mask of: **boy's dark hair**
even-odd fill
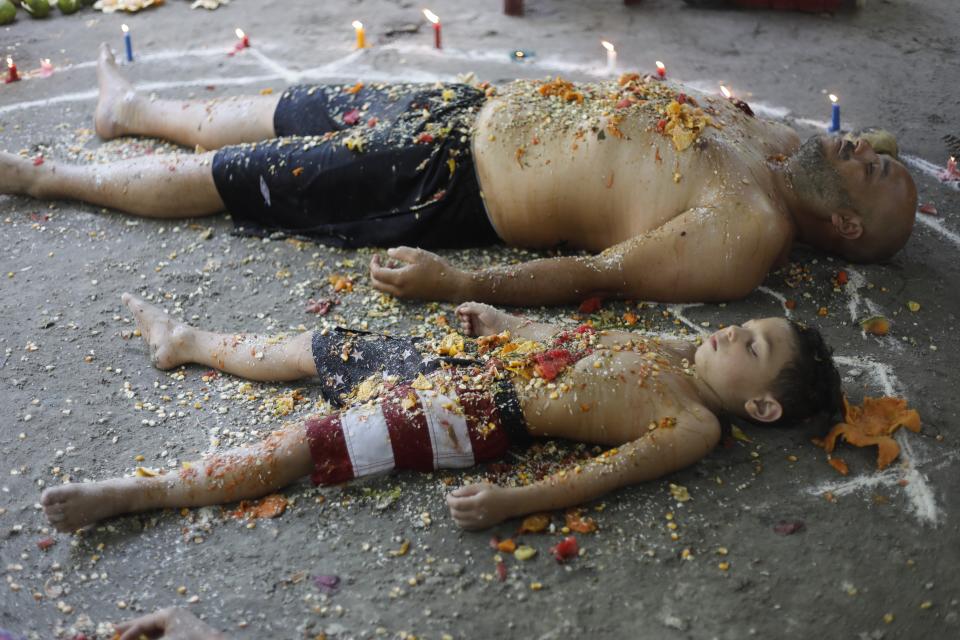
[[[782,415],[777,423],[783,424],[800,421],[817,414],[823,414],[831,418],[842,410],[842,384],[840,375],[832,359],[832,350],[825,342],[817,329],[791,321],[796,351],[795,357],[782,369],[773,382],[772,393],[782,406]]]

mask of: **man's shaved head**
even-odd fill
[[[799,151],[791,157],[787,170],[792,187],[803,203],[822,218],[831,220],[833,233],[821,239],[824,247],[836,251],[846,258],[857,262],[874,262],[888,259],[903,247],[912,231],[917,203],[916,187],[907,169],[891,157],[877,155],[866,141],[853,142],[827,136],[814,136],[803,143]]]

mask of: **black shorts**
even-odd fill
[[[387,376],[396,376],[398,380],[412,380],[420,374],[427,374],[443,366],[468,367],[478,365],[472,359],[436,356],[421,338],[397,337],[340,328],[325,333],[315,332],[312,339],[312,353],[321,383],[321,393],[326,401],[338,408],[343,407],[351,392],[366,379],[377,373]],[[514,444],[528,442],[530,438],[515,387],[509,377],[492,380],[492,394],[504,427]]]
[[[336,85],[294,86],[284,93],[275,111],[274,128],[279,137],[268,141],[225,147],[215,154],[212,172],[217,189],[240,232],[263,236],[277,231],[313,237],[324,243],[340,247],[412,245],[428,248],[480,246],[499,242],[484,208],[470,150],[471,127],[484,98],[483,92],[463,84],[437,85],[380,84],[362,86]]]

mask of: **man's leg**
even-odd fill
[[[71,483],[48,489],[42,493],[41,504],[51,525],[60,532],[69,532],[104,519],[127,513],[135,513],[163,508],[208,506],[246,499],[254,499],[281,489],[310,474],[313,467],[309,442],[304,427],[299,425],[272,434],[256,445],[236,449],[185,465],[178,471],[154,477],[125,477],[90,483]]]
[[[215,185],[211,165],[214,153],[146,156],[107,164],[75,165],[47,160],[38,165],[31,160],[0,151],[0,194],[19,194],[41,199],[73,199],[108,207],[145,217],[174,219],[210,215],[223,211],[225,206]]]
[[[257,381],[287,381],[316,376],[317,372],[312,353],[312,332],[303,332],[291,338],[249,334],[225,334],[203,331],[172,319],[162,310],[127,292],[122,298],[123,302],[132,312],[142,336],[149,346],[151,361],[159,369],[168,369],[187,363],[195,363],[211,367],[244,378]]]
[[[221,99],[182,101],[151,99],[138,94],[117,67],[113,53],[106,44],[101,44],[97,72],[100,95],[95,114],[95,129],[101,138],[109,139],[124,135],[138,135],[162,138],[191,148],[199,145],[206,149],[217,149],[226,145],[260,141],[275,137],[273,121],[275,109],[280,99],[279,95],[234,97]]]

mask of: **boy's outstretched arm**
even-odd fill
[[[658,478],[693,464],[703,458],[719,441],[721,432],[718,420],[706,409],[698,408],[682,413],[673,427],[660,427],[635,440],[580,465],[580,470],[566,469],[531,485],[507,488],[489,484],[467,485],[448,494],[447,502],[454,520],[464,529],[483,529],[510,518],[537,512],[567,508],[588,502],[619,488]]]
[[[475,302],[465,302],[457,307],[456,312],[457,320],[463,334],[469,336],[488,336],[498,334],[504,331],[509,331],[512,337],[538,341],[546,341],[562,330],[560,326],[537,322],[508,313],[486,304]]]
[[[777,243],[765,242],[764,237],[781,237],[783,233],[767,228],[772,223],[746,209],[717,208],[690,209],[660,227],[615,245],[594,256],[560,257],[535,260],[519,264],[490,267],[474,271],[463,271],[430,251],[405,247],[389,249],[388,256],[403,263],[398,266],[385,266],[377,255],[371,260],[370,273],[374,288],[402,298],[451,301],[474,300],[488,303],[527,306],[575,303],[594,296],[667,302],[722,301],[744,297],[760,284],[783,247]]]

